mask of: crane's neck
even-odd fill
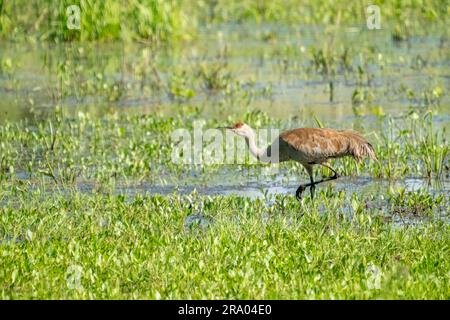
[[[266,151],[265,149],[261,149],[257,147],[256,142],[255,134],[252,130],[252,133],[244,138],[250,151],[253,156],[259,160],[261,160],[266,157],[262,157],[265,155]]]

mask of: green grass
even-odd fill
[[[449,225],[443,222],[424,222],[414,227],[384,222],[377,209],[344,212],[345,198],[338,196],[328,200],[325,215],[319,208],[320,202],[311,203],[308,198],[300,204],[292,197],[278,199],[276,205],[268,208],[263,201],[236,197],[160,196],[139,196],[131,198],[73,193],[66,195],[45,196],[35,191],[13,205],[1,208],[0,253],[2,264],[0,271],[0,290],[2,299],[33,298],[134,298],[167,299],[234,298],[247,299],[263,298],[278,299],[308,298],[335,299],[399,298],[406,299],[449,299]],[[192,213],[189,202],[204,203],[203,213],[211,222],[206,226],[197,225],[185,226],[185,218]],[[379,287],[371,286],[373,268],[380,272]],[[363,203],[366,199],[358,197],[357,201]]]
[[[2,299],[35,298],[175,298],[179,299],[222,298],[260,298],[283,299],[304,298],[337,299],[398,298],[413,299],[449,299],[449,244],[450,228],[447,221],[450,205],[448,197],[423,190],[411,192],[393,188],[380,195],[337,192],[330,188],[320,188],[314,201],[307,197],[299,203],[292,195],[279,195],[268,204],[264,199],[251,199],[232,196],[166,195],[138,195],[116,194],[114,185],[126,182],[166,183],[175,177],[179,182],[195,171],[209,181],[223,166],[187,167],[170,162],[171,147],[170,132],[186,123],[185,119],[196,116],[196,112],[165,119],[150,115],[92,118],[84,113],[72,119],[57,113],[57,118],[32,124],[25,121],[0,125],[1,154],[0,221],[0,290]],[[448,146],[443,133],[432,129],[429,115],[411,122],[411,129],[403,122],[401,132],[396,131],[391,121],[385,121],[386,133],[376,147],[381,165],[370,163],[357,164],[346,160],[334,163],[344,174],[377,175],[382,177],[403,176],[427,177],[429,169],[434,179],[448,177]],[[255,112],[244,115],[244,120],[261,126],[276,125],[265,113]],[[247,170],[256,176],[261,174],[262,166],[248,163],[232,170]],[[205,217],[205,222],[187,223],[186,217],[199,214]],[[287,173],[300,170],[297,164],[286,164]],[[80,184],[94,185],[92,191],[79,189]],[[219,122],[210,119],[206,126],[215,127]],[[417,162],[424,157],[437,160]]]
[[[65,1],[53,0],[34,0],[32,1],[0,2],[0,35],[7,38],[16,40],[35,39],[42,41],[87,41],[98,40],[102,41],[123,40],[143,40],[156,43],[189,38],[191,33],[195,31],[196,26],[189,19],[188,12],[183,11],[181,7],[182,0],[161,1],[161,0],[131,1],[127,3],[111,0],[94,1],[90,0]],[[77,5],[80,9],[80,29],[69,29],[67,24],[68,18],[66,10],[69,5]]]
[[[427,1],[420,0],[386,1],[352,1],[276,0],[268,1],[246,0],[191,1],[181,0],[134,0],[124,5],[121,1],[107,0],[95,1],[89,0],[65,1],[47,0],[34,0],[30,1],[21,0],[17,1],[0,1],[0,36],[11,39],[26,38],[55,41],[94,40],[108,41],[115,40],[141,40],[153,43],[167,42],[190,39],[197,33],[200,27],[224,23],[232,24],[245,22],[258,23],[267,23],[319,25],[366,25],[366,7],[371,4],[379,4],[383,26],[392,28],[392,38],[401,41],[416,33],[422,33],[433,24],[438,31],[448,24],[449,8],[448,2],[439,0]],[[67,28],[66,9],[68,5],[79,5],[82,15],[80,30],[71,30]]]

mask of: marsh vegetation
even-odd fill
[[[77,2],[83,12],[79,31],[66,28],[66,1],[0,1],[0,293],[3,299],[32,298],[243,298],[291,299],[296,298],[449,298],[450,225],[449,98],[450,78],[449,5],[444,1],[398,1],[380,4],[383,29],[367,30],[364,2],[332,1],[132,1],[129,5],[107,0]],[[195,122],[201,120],[206,130],[241,120],[257,128],[327,127],[353,129],[363,133],[375,147],[379,162],[356,162],[347,158],[333,162],[343,178],[317,187],[315,199],[296,200],[292,193],[307,177],[297,163],[285,163],[275,168],[246,159],[242,164],[176,164],[170,158],[175,144],[170,134],[179,127],[192,131]],[[328,175],[319,169],[315,175]]]

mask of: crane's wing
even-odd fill
[[[324,162],[330,158],[337,158],[345,156],[352,156],[358,160],[366,156],[376,160],[376,157],[372,146],[367,141],[367,140],[358,133],[350,130],[338,130],[322,128],[300,128],[283,132],[280,136],[280,145],[284,143],[290,158],[305,163],[319,163]]]

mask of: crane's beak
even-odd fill
[[[233,127],[225,126],[221,127],[217,127],[216,129],[226,129],[230,130],[234,128]]]

